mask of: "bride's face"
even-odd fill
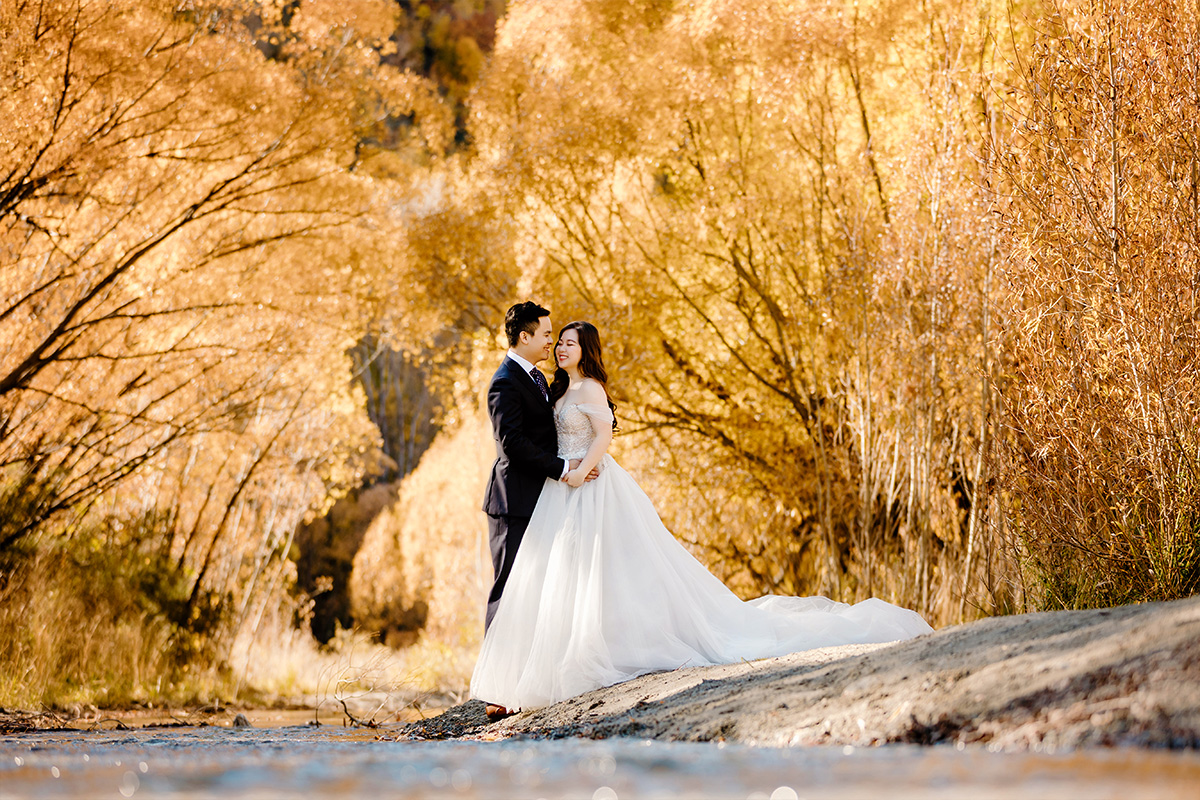
[[[577,367],[580,361],[582,351],[579,343],[577,331],[569,329],[562,332],[555,348],[555,356],[558,367],[568,371]]]

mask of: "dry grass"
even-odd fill
[[[393,712],[401,708],[465,700],[478,644],[452,646],[421,635],[413,645],[397,651],[380,643],[377,636],[360,631],[341,630],[324,648],[318,645],[308,632],[291,627],[283,618],[267,625],[257,637],[240,636],[229,661],[235,684],[227,696],[243,702],[298,702],[318,708],[344,710],[343,701],[361,718],[369,719],[384,710]]]
[[[101,552],[98,541],[92,548],[31,550],[18,559],[10,554],[0,594],[0,707],[68,709],[81,707],[174,706],[243,703],[254,705],[301,704],[339,710],[344,699],[360,710],[369,697],[390,711],[404,707],[464,698],[478,642],[467,630],[450,645],[421,636],[412,647],[397,651],[380,644],[376,636],[360,631],[341,631],[325,648],[319,645],[304,625],[297,626],[297,604],[287,596],[277,597],[255,626],[246,625],[224,646],[228,621],[219,617],[208,621],[214,628],[206,632],[200,619],[185,627],[174,617],[186,597],[183,581],[172,582],[170,568],[140,550]]]
[[[173,587],[168,580],[140,591],[134,588],[140,579],[152,577],[149,572],[129,568],[152,565],[149,557],[122,559],[85,545],[75,550],[47,549],[7,555],[4,581],[0,590],[0,705],[33,708],[43,706],[60,707],[75,703],[123,705],[156,695],[176,699],[185,675],[176,666],[178,655],[196,640],[185,641],[175,638],[176,630],[164,605],[170,601]],[[196,692],[200,687],[190,687],[185,692]]]

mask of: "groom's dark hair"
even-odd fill
[[[505,321],[505,332],[510,346],[516,346],[519,342],[519,336],[522,331],[531,335],[537,331],[540,319],[551,315],[549,310],[531,301],[514,304],[507,310]]]

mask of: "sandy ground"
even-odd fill
[[[1200,596],[1184,600],[1090,611],[1040,613],[988,619],[945,629],[903,643],[826,648],[768,660],[653,674],[489,724],[478,700],[454,707],[437,717],[405,726],[387,737],[414,739],[479,739],[625,736],[675,741],[730,741],[769,746],[816,744],[869,745],[895,742],[984,744],[1002,750],[1049,750],[1096,745],[1200,748]]]

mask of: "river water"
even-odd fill
[[[370,798],[578,798],[582,800],[615,800],[619,798],[733,798],[744,799],[852,798],[1200,798],[1200,753],[1096,749],[1059,754],[989,752],[986,748],[895,746],[868,748],[817,747],[778,749],[731,745],[655,742],[631,739],[475,742],[398,742],[377,740],[377,732],[329,725],[243,728],[214,727],[81,732],[41,732],[0,738],[0,798]]]

